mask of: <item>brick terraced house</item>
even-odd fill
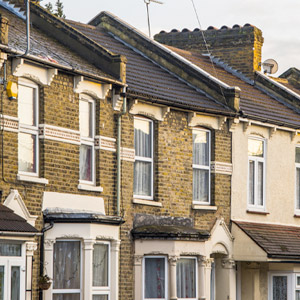
[[[231,187],[231,233],[234,237],[233,248],[233,258],[236,264],[237,274],[237,292],[236,299],[248,300],[253,299],[286,300],[300,299],[300,254],[299,187],[300,137],[299,133],[300,121],[300,104],[299,71],[293,67],[278,78],[273,78],[260,72],[261,54],[263,39],[260,29],[247,24],[243,27],[236,25],[231,28],[223,27],[219,30],[210,26],[204,33],[211,51],[209,56],[201,38],[201,32],[185,30],[181,32],[174,30],[170,33],[162,32],[154,37],[161,43],[167,44],[169,48],[211,74],[218,74],[218,79],[229,85],[237,85],[240,89],[239,115],[230,122],[229,130],[232,134],[232,163],[233,167]],[[212,69],[210,58],[214,63],[215,70]],[[222,296],[217,295],[217,299],[226,299]]]
[[[269,77],[259,72],[263,39],[260,30],[250,25],[220,29],[210,28],[205,32],[213,56],[204,53],[199,30],[165,33],[156,36],[157,43],[110,13],[102,12],[87,24],[56,18],[37,4],[30,3],[31,20],[30,49],[26,50],[26,24],[23,10],[17,9],[24,1],[0,1],[1,19],[2,103],[1,108],[2,123],[1,189],[0,222],[0,294],[3,299],[92,300],[204,299],[208,300],[243,299],[297,299],[300,273],[299,262],[299,164],[300,135],[298,70],[291,69],[279,79]],[[45,291],[38,286],[39,275],[48,275],[52,280],[51,287]],[[18,88],[17,99],[11,99],[16,83]]]

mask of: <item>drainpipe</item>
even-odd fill
[[[124,86],[123,91],[124,96],[123,101],[123,110],[122,112],[118,114],[117,125],[117,216],[120,216],[120,211],[121,193],[121,146],[121,131],[122,129],[121,124],[122,116],[126,113],[127,107],[127,100],[125,95],[126,89]]]
[[[54,224],[52,221],[49,225],[43,228],[42,227],[41,233],[42,233],[41,237],[40,254],[40,276],[44,275],[44,236],[45,232],[53,228]],[[43,290],[39,290],[39,300],[43,300]]]

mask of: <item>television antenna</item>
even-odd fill
[[[163,4],[163,2],[156,0],[144,0],[144,2],[146,5],[147,12],[148,26],[149,38],[151,38],[150,22],[149,11],[149,5],[151,2],[159,4]]]
[[[261,64],[263,68],[264,74],[273,74],[277,72],[278,70],[278,63],[273,59],[268,59],[266,60]]]

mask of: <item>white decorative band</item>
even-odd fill
[[[95,148],[98,149],[105,150],[109,151],[116,152],[116,140],[115,138],[111,138],[103,136],[96,136],[95,139]]]
[[[53,140],[63,142],[79,145],[80,145],[80,132],[78,131],[68,129],[45,124],[41,124],[40,126],[39,124],[39,137],[41,138]]]
[[[0,115],[1,120],[0,121],[1,131],[4,127],[5,132],[6,131],[18,132],[19,126],[19,122],[18,118],[12,117],[5,115]]]
[[[134,162],[135,160],[135,149],[127,148],[122,147],[121,150],[121,159],[127,161]]]
[[[232,164],[228,163],[220,162],[213,161],[215,162],[211,162],[211,172],[214,173],[229,175],[232,175]]]

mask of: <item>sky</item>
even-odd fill
[[[278,76],[291,67],[295,67],[300,69],[300,0],[193,0],[198,14],[202,29],[207,29],[208,26],[213,26],[219,28],[224,25],[231,27],[235,24],[243,25],[247,23],[254,25],[262,30],[264,39],[263,54],[263,61],[271,58],[276,60],[279,66],[279,71],[273,76]],[[89,21],[96,15],[102,11],[109,11],[133,26],[145,33],[148,34],[146,7],[144,0],[86,0],[82,1],[66,0],[62,0],[64,7],[64,11],[66,18],[85,23]],[[149,6],[151,29],[152,36],[153,35],[163,30],[168,32],[175,28],[179,30],[186,28],[190,29],[199,28],[195,12],[192,4],[192,0],[160,0],[164,4],[159,4],[151,2]],[[45,5],[49,0],[43,0],[40,4]],[[49,1],[54,4],[56,0]]]

